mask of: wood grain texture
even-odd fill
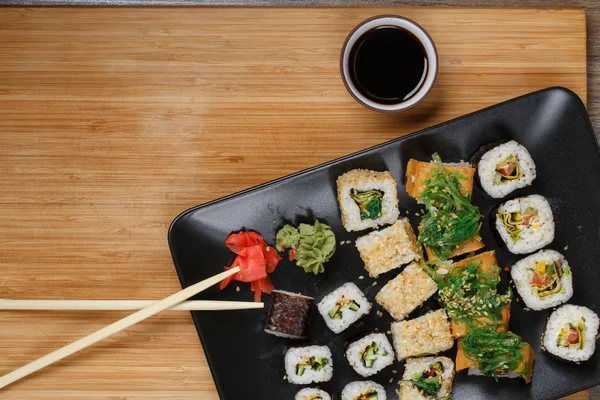
[[[585,16],[582,10],[514,9],[284,9],[107,9],[0,8],[0,287],[5,298],[68,299],[160,299],[180,289],[165,239],[169,224],[178,213],[190,207],[545,86],[564,85],[586,98]],[[189,315],[168,312],[134,327],[2,391],[1,399],[217,399],[212,379]],[[366,16],[393,11],[415,19],[429,31],[438,47],[441,71],[433,91],[422,105],[404,114],[384,115],[361,108],[345,91],[338,74],[338,51],[349,30]],[[4,312],[0,314],[0,371],[7,372],[126,315],[119,312],[88,313]]]

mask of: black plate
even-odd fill
[[[233,230],[252,229],[260,232],[269,243],[273,243],[277,229],[287,222],[313,221],[317,217],[331,226],[339,242],[356,239],[360,234],[347,232],[342,228],[336,197],[335,177],[353,168],[391,171],[399,185],[400,209],[409,211],[414,227],[418,222],[419,205],[405,193],[405,167],[408,159],[429,160],[432,153],[438,152],[443,160],[454,161],[470,158],[481,145],[498,140],[515,139],[528,148],[537,164],[538,176],[531,187],[512,193],[518,195],[538,193],[547,197],[552,205],[556,222],[556,239],[549,247],[565,254],[572,268],[575,293],[570,303],[587,306],[598,313],[600,301],[600,153],[585,107],[575,94],[564,88],[551,88],[524,96],[375,147],[188,210],[176,218],[169,231],[169,241],[174,261],[182,286],[186,287],[218,272],[234,258],[222,242]],[[282,357],[285,346],[294,342],[266,334],[262,331],[265,311],[192,312],[220,397],[226,400],[259,399],[292,399],[300,387],[286,382]],[[598,355],[581,366],[568,365],[555,360],[540,351],[540,338],[550,311],[526,312],[514,301],[510,328],[532,345],[536,355],[532,383],[527,385],[520,379],[504,379],[497,383],[492,378],[467,376],[465,370],[456,375],[454,387],[455,399],[549,399],[563,396],[600,383],[600,363]],[[379,277],[376,282],[368,277],[354,244],[340,245],[323,274],[316,277],[305,273],[287,260],[283,261],[272,276],[276,288],[302,293],[319,299],[348,280],[355,282],[373,303],[375,294],[397,271]],[[328,330],[315,307],[312,312],[309,342],[329,345],[334,355],[334,375],[331,381],[320,386],[337,397],[346,383],[363,379],[350,368],[344,357],[344,350],[349,338],[376,328],[388,332],[391,319],[385,310],[380,318],[374,311],[382,308],[375,306],[370,315],[360,323],[337,335]],[[501,201],[492,199],[476,185],[472,199],[485,216],[481,232],[488,249],[496,249],[500,265],[508,266],[520,258],[505,251],[492,231],[488,212]],[[222,292],[215,286],[197,297],[205,299],[252,300],[249,284],[235,282]],[[389,399],[393,399],[404,365],[396,362],[372,379],[386,386]]]

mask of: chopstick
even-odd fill
[[[9,373],[0,378],[0,389],[8,385],[39,370],[94,344],[101,340],[129,327],[154,315],[178,304],[239,271],[239,267],[236,267],[219,274],[188,287],[166,298],[148,306],[120,320],[57,350]]]
[[[156,300],[22,300],[0,299],[0,310],[37,310],[60,311],[101,311],[124,310],[139,310],[156,303]],[[264,303],[260,302],[222,301],[201,300],[203,301],[185,301],[170,308],[167,310],[186,311],[214,311],[235,310],[258,309],[264,308]]]

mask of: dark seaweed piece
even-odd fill
[[[314,299],[309,297],[275,290],[271,294],[271,299],[265,322],[265,332],[279,336],[288,337],[294,339],[302,339],[306,337],[309,324],[309,319],[312,306]]]

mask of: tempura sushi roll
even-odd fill
[[[568,362],[575,363],[586,361],[593,355],[600,322],[598,315],[588,308],[581,306],[571,305],[567,304],[554,311],[549,318],[544,334],[542,336],[542,349],[555,357]]]
[[[531,195],[525,197],[517,198],[506,202],[500,205],[497,210],[495,224],[497,231],[511,253],[518,254],[525,254],[533,252],[542,248],[551,243],[554,239],[555,228],[552,210],[549,203],[543,196],[537,195]]]
[[[346,357],[350,365],[357,373],[363,377],[367,377],[377,373],[394,362],[394,351],[387,337],[384,333],[371,333],[349,344],[346,353]]]
[[[358,231],[394,223],[398,219],[399,215],[397,189],[397,183],[389,171],[380,172],[362,169],[356,169],[347,172],[337,178],[337,193],[342,222],[346,231]]]
[[[304,385],[319,382],[326,382],[330,380],[333,374],[333,364],[331,350],[326,346],[322,346],[312,345],[303,347],[292,347],[287,350],[284,360],[287,379],[290,383]]]
[[[521,299],[527,308],[533,310],[541,310],[557,306],[566,302],[573,296],[573,287],[571,270],[566,259],[559,252],[552,250],[541,250],[536,253],[529,256],[519,261],[511,267],[511,277]]]
[[[278,290],[272,290],[270,298],[270,303],[265,322],[265,332],[276,336],[293,339],[302,339],[306,337],[311,309],[314,299],[310,297],[294,293]]]
[[[439,353],[449,349],[453,346],[454,340],[451,334],[451,329],[446,312],[442,309],[433,311],[415,319],[391,323],[391,329],[393,340],[393,344],[398,362],[404,360],[405,358]]]
[[[373,381],[356,381],[347,384],[342,391],[341,396],[341,400],[386,400],[387,398],[385,390],[383,386]]]
[[[365,268],[371,277],[376,277],[393,269],[399,268],[403,265],[415,260],[419,260],[419,246],[413,230],[408,218],[401,218],[388,227],[378,231],[374,231],[364,236],[359,237],[355,243],[361,258],[365,264]]]
[[[370,312],[371,308],[371,304],[366,298],[362,292],[355,284],[350,282],[343,285],[327,295],[318,303],[318,310],[324,319],[327,327],[335,333],[339,333],[346,329],[362,317]]]
[[[294,400],[331,400],[331,396],[326,392],[320,389],[316,388],[303,388],[295,395]]]
[[[493,198],[501,198],[516,190],[530,185],[536,177],[536,169],[535,164],[527,149],[516,141],[513,140],[497,146],[483,154],[478,164],[478,173],[481,185],[486,192]]]
[[[509,331],[499,333],[484,329],[469,333],[458,342],[455,366],[457,372],[468,368],[468,375],[478,375],[491,376],[495,378],[517,378],[522,377],[527,384],[531,382],[535,357],[533,350],[529,344],[525,342],[517,335]],[[498,360],[503,360],[500,366]]]
[[[452,391],[452,386],[454,375],[454,362],[448,357],[430,357],[410,358],[406,361],[404,374],[400,383],[399,396],[399,400],[419,400],[442,399],[450,398]]]
[[[423,269],[417,262],[412,262],[396,277],[388,282],[379,292],[376,296],[376,300],[382,307],[386,309],[395,320],[404,320],[408,315],[436,292],[438,288],[436,282]]]

